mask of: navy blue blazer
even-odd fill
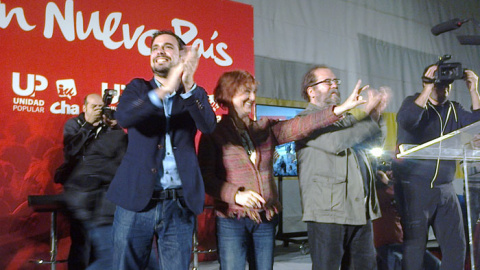
[[[153,79],[149,81],[137,78],[132,80],[126,87],[120,98],[116,114],[116,118],[121,126],[128,129],[128,148],[107,193],[107,198],[123,208],[133,211],[140,211],[146,208],[153,194],[155,183],[158,179],[158,172],[164,168],[162,162],[165,155],[165,143],[166,119],[163,108],[159,108],[152,104],[147,93],[158,86]],[[184,89],[179,89],[174,97],[170,121],[170,133],[174,155],[182,183],[186,206],[196,214],[200,214],[203,210],[204,198],[204,186],[195,150],[195,137],[197,129],[204,133],[210,133],[214,131],[216,124],[216,117],[208,101],[207,95],[204,89],[198,86],[190,98],[184,99],[180,96]]]

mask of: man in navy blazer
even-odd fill
[[[204,133],[212,133],[216,124],[216,119],[204,89],[194,83],[193,76],[199,63],[196,48],[187,47],[183,41],[171,31],[159,31],[153,35],[150,60],[154,78],[149,81],[137,78],[132,80],[123,92],[116,113],[116,118],[121,126],[128,129],[128,149],[107,193],[107,198],[117,205],[113,227],[114,235],[114,269],[143,269],[147,266],[154,236],[157,240],[158,259],[161,269],[188,269],[192,247],[192,237],[194,226],[194,217],[202,212],[204,201],[204,186],[197,159],[194,140],[197,129]]]

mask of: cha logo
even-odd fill
[[[63,99],[62,101],[53,103],[50,108],[50,112],[53,114],[60,114],[77,115],[80,113],[80,109],[79,105],[75,104],[69,105],[71,104],[67,104]]]
[[[56,85],[57,91],[58,96],[62,98],[67,98],[71,100],[72,97],[77,95],[77,91],[74,79],[62,79],[56,81]],[[63,101],[58,101],[54,103],[50,106],[50,112],[53,114],[57,114],[78,115],[80,112],[80,106],[76,104],[67,104],[65,100],[61,100]]]

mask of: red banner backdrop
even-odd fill
[[[198,1],[194,0],[150,0],[136,1],[130,0],[78,1],[44,0],[1,0],[0,5],[0,37],[1,41],[0,90],[0,117],[3,127],[0,131],[0,255],[0,269],[31,269],[35,267],[29,260],[36,258],[49,259],[49,214],[32,212],[27,203],[27,195],[56,194],[61,192],[61,186],[53,184],[53,172],[62,162],[62,132],[65,121],[81,112],[84,96],[90,93],[102,94],[104,88],[114,88],[121,92],[129,81],[135,77],[152,78],[149,61],[150,37],[155,30],[171,29],[189,45],[198,44],[202,54],[195,80],[211,94],[218,78],[225,70],[244,69],[254,74],[253,31],[253,7],[225,0]],[[69,244],[67,223],[59,220],[59,259],[66,259]],[[199,217],[200,226],[214,226]],[[113,106],[118,100],[118,96],[113,99]]]

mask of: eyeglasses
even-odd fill
[[[325,80],[311,84],[308,86],[310,87],[320,84],[324,83],[329,86],[333,85],[334,83],[338,85],[342,84],[340,79],[325,79]]]

